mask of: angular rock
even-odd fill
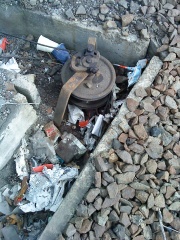
[[[105,161],[102,157],[98,156],[98,157],[94,159],[95,166],[98,172],[99,171],[100,172],[104,172],[113,167],[112,166],[112,165]]]
[[[76,211],[76,215],[80,217],[88,217],[88,211],[87,206],[86,206],[82,204],[81,204],[77,207]]]
[[[94,205],[94,206],[96,210],[100,210],[103,202],[103,199],[101,197],[97,197],[93,205]]]
[[[109,20],[108,21],[104,23],[103,28],[106,29],[116,29],[117,27],[117,25],[115,21]]]
[[[136,191],[136,195],[135,195],[136,197],[141,203],[145,203],[147,200],[149,196],[149,194],[143,191]]]
[[[78,232],[82,234],[82,233],[86,233],[90,231],[91,227],[93,221],[88,220],[90,219],[85,219],[82,224],[81,228],[78,229]]]
[[[140,33],[142,38],[147,40],[151,37],[150,36],[147,29],[142,29]]]
[[[133,21],[134,17],[134,15],[132,14],[125,14],[127,15],[123,15],[121,16],[122,22],[122,27],[126,27],[128,25]]]
[[[122,167],[122,171],[123,173],[126,172],[136,172],[140,169],[140,165],[126,165]]]
[[[144,205],[143,205],[139,207],[139,209],[141,212],[145,217],[146,218],[150,217],[149,216],[149,209]]]
[[[102,237],[103,233],[105,232],[106,228],[105,226],[100,226],[100,225],[95,223],[94,227],[93,225],[93,231],[94,229],[96,239],[100,239],[98,238]]]
[[[143,125],[144,124],[140,124],[138,125],[134,125],[134,129],[135,133],[139,138],[140,139],[144,140],[148,138],[147,132],[146,131]]]
[[[128,206],[121,206],[120,208],[120,212],[130,214],[132,209],[132,207]]]
[[[130,110],[128,111],[133,111],[131,112],[135,111],[139,104],[137,101],[131,98],[127,98],[126,100],[127,108]]]
[[[110,9],[108,8],[106,4],[102,4],[100,7],[100,10],[101,14],[107,14],[108,13]]]
[[[73,224],[69,223],[68,226],[65,231],[65,235],[68,237],[69,237],[73,236],[76,232],[76,229]]]
[[[163,147],[155,142],[151,142],[148,147],[147,149],[146,147],[146,151],[149,156],[154,159],[161,158],[163,153]]]
[[[110,183],[114,182],[114,178],[107,172],[105,172],[102,174],[102,178],[107,182]]]
[[[86,198],[87,202],[92,203],[95,199],[100,193],[100,192],[99,188],[93,188],[95,189],[90,189],[86,196]]]
[[[169,206],[169,210],[174,211],[175,211],[179,212],[180,210],[180,201],[176,201],[178,202],[174,202]]]
[[[153,239],[153,236],[152,231],[150,226],[145,226],[143,229],[143,234],[144,238],[148,240],[149,239]]]
[[[180,157],[180,143],[176,143],[173,148],[174,153],[179,157]]]
[[[126,151],[116,150],[116,152],[120,159],[124,162],[130,164],[132,164],[132,158],[130,154]]]
[[[131,224],[130,220],[127,213],[121,213],[120,216],[120,220],[119,220],[121,224],[125,226],[126,227],[130,226]]]
[[[165,101],[165,105],[171,109],[177,109],[177,105],[173,98],[169,96],[166,96]]]
[[[165,200],[163,194],[160,194],[156,196],[155,199],[155,203],[154,201],[155,206],[159,207],[160,208],[164,208],[165,206]]]
[[[150,172],[152,174],[156,173],[157,168],[157,164],[155,160],[149,160],[148,162],[147,160],[146,167],[149,173]]]
[[[119,189],[118,185],[114,182],[112,183],[107,186],[107,190],[110,198],[115,198],[117,195],[119,191]]]
[[[144,147],[136,143],[134,143],[128,146],[130,150],[134,151],[135,153],[139,153],[140,154],[144,153],[145,149],[144,151]]]
[[[135,173],[133,172],[126,172],[128,173],[117,174],[114,176],[118,184],[128,184],[132,182],[135,176]]]
[[[106,197],[102,205],[102,208],[107,208],[112,206],[119,201],[119,196],[116,196],[116,198],[110,198]]]
[[[173,53],[169,53],[168,55],[164,60],[165,62],[168,61],[170,62],[176,59],[176,54],[172,52]]]
[[[163,215],[162,213],[163,217],[163,221],[166,223],[171,223],[173,220],[174,219],[172,214],[167,210],[169,209],[164,208],[163,211]]]
[[[96,172],[95,175],[95,186],[96,188],[100,188],[101,186],[101,172]]]
[[[130,199],[134,198],[135,194],[135,190],[132,188],[128,186],[129,187],[124,188],[122,191],[122,197],[126,199]]]
[[[86,15],[86,11],[83,5],[80,5],[77,10],[76,13],[76,15]]]
[[[113,231],[118,238],[121,239],[125,239],[125,227],[120,224],[116,225],[113,229]]]
[[[118,155],[117,157],[116,153],[111,153],[113,154],[110,154],[109,158],[109,162],[112,163],[116,162],[117,160],[118,162]]]
[[[148,191],[150,188],[149,186],[139,182],[134,182],[130,184],[131,187],[136,190]]]

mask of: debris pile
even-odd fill
[[[138,102],[132,98],[127,98],[125,105],[129,111],[125,116],[128,124],[126,130],[120,123],[119,126],[123,130],[118,138],[113,140],[111,149],[108,154],[103,153],[94,160],[94,164],[96,169],[94,184],[78,207],[74,216],[70,221],[61,238],[62,239],[81,239],[131,239],[135,240],[152,239],[179,239],[180,233],[179,231],[180,227],[179,215],[180,207],[179,183],[180,159],[180,133],[179,129],[180,123],[180,118],[179,114],[180,106],[180,96],[179,94],[180,86],[178,58],[170,62],[165,59],[163,66],[151,87],[145,89],[141,87],[135,90],[136,97],[142,97],[142,101]]]

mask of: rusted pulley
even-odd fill
[[[115,83],[115,72],[113,67],[111,63],[105,58],[100,55],[96,48],[96,38],[88,38],[88,45],[86,49],[76,54],[70,59],[66,62],[62,69],[61,77],[64,85],[63,86],[60,93],[55,111],[54,118],[55,124],[59,127],[63,119],[66,108],[70,98],[71,103],[81,108],[96,108],[102,106],[107,101],[107,97],[110,93]]]

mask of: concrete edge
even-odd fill
[[[49,16],[37,11],[33,11],[13,6],[7,6],[2,3],[0,10],[0,27],[1,31],[16,35],[26,35],[31,34],[38,38],[41,34],[42,35],[56,42],[60,43],[64,43],[68,49],[72,49],[78,51],[83,49],[87,47],[88,37],[96,37],[97,41],[97,48],[100,53],[106,58],[113,63],[119,63],[130,66],[134,66],[139,59],[143,59],[146,55],[150,41],[150,39],[144,39],[139,38],[134,34],[130,34],[127,36],[123,36],[119,30],[119,29],[110,30],[106,30],[102,29],[102,26],[95,27],[93,26],[89,26],[88,23],[84,24],[77,22],[73,22],[66,20],[61,17],[57,15]]]
[[[78,205],[82,200],[87,191],[88,191],[94,180],[94,177],[95,169],[91,162],[90,158],[88,162],[85,166],[81,172],[79,176],[66,196],[57,210],[41,235],[39,239],[40,240],[50,240],[48,239],[54,240],[57,238],[60,233],[62,233],[70,219],[72,218],[76,209]]]

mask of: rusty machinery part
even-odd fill
[[[66,62],[62,69],[61,77],[62,77],[63,86],[60,93],[54,115],[54,122],[58,128],[63,120],[64,115],[70,96],[73,95],[71,101],[73,100],[73,96],[77,100],[74,104],[84,108],[92,108],[92,106],[96,108],[101,106],[107,101],[106,98],[112,90],[115,83],[115,71],[112,65],[106,58],[102,57],[96,49],[96,38],[88,38],[88,44],[87,48],[82,52],[75,54],[71,59]],[[81,102],[82,104],[77,104]]]
[[[59,95],[58,101],[56,107],[54,115],[54,122],[57,127],[60,127],[60,125],[63,119],[69,99],[71,94],[88,75],[88,73],[86,72],[77,72],[64,84]]]
[[[86,109],[97,108],[103,106],[106,102],[108,98],[107,97],[111,92],[114,86],[115,82],[115,71],[111,63],[105,58],[101,56],[100,55],[99,66],[99,71],[95,74],[92,73],[88,75],[88,77],[75,89],[71,95],[70,100],[71,103],[81,108]],[[65,84],[68,80],[68,79],[72,77],[74,73],[70,66],[72,60],[68,60],[64,65],[61,72],[61,76],[63,84]]]
[[[99,70],[99,64],[100,54],[96,49],[96,39],[94,38],[89,38],[87,47],[84,51],[76,53],[73,57],[72,57],[70,66],[72,70],[76,72],[83,71],[87,71],[88,73],[92,73],[94,74],[98,72]]]

